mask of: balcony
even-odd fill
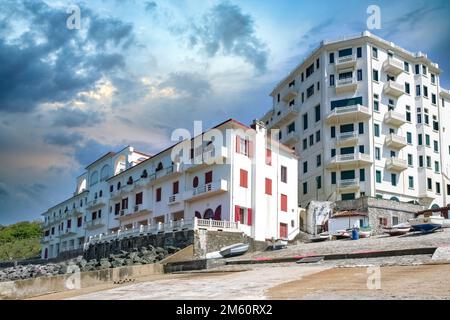
[[[391,125],[398,127],[399,127],[406,123],[406,116],[400,113],[399,113],[392,110],[385,114],[384,119],[385,123]]]
[[[206,198],[212,196],[223,193],[228,191],[227,180],[222,179],[196,188],[190,190],[184,193],[184,200],[187,201],[193,201]]]
[[[336,169],[350,167],[362,167],[371,164],[372,162],[370,158],[370,155],[361,153],[352,153],[354,154],[350,154],[338,155],[330,159],[327,165],[328,170],[329,169]]]
[[[182,198],[180,194],[175,194],[171,196],[168,199],[168,205],[174,205],[180,203],[182,200]]]
[[[383,63],[383,71],[388,74],[398,75],[404,71],[404,65],[401,61],[391,57],[387,57],[389,58]]]
[[[339,72],[341,70],[349,68],[353,68],[356,66],[357,60],[356,55],[347,55],[349,56],[345,56],[336,58],[335,63],[335,67],[337,72]]]
[[[396,149],[400,149],[404,148],[407,144],[406,138],[392,133],[388,135],[387,134],[385,141],[385,143],[388,147]]]
[[[103,198],[100,198],[92,200],[87,203],[87,209],[90,210],[94,209],[99,208],[105,205],[105,202]]]
[[[384,85],[383,89],[385,94],[390,95],[397,98],[403,95],[404,93],[404,86],[395,82],[391,80],[390,80]]]
[[[103,227],[105,226],[105,223],[101,220],[103,219],[95,219],[97,220],[86,221],[85,224],[85,229],[90,230],[91,230]]]
[[[358,138],[359,134],[357,131],[352,131],[354,132],[349,132],[341,133],[336,137],[335,142],[336,146],[343,147],[351,146],[355,146],[358,142]]]
[[[282,100],[288,103],[298,95],[298,90],[294,87],[290,87],[290,89],[289,87],[284,95],[283,94]]]
[[[160,181],[170,177],[173,175],[180,173],[181,173],[181,167],[180,163],[175,163],[170,166],[161,170],[157,171],[155,174],[155,179],[153,180],[160,180]]]
[[[201,154],[196,156],[192,159],[190,164],[184,164],[184,169],[189,172],[203,168],[205,166],[215,164],[225,164],[228,157],[228,151],[227,147],[221,146],[221,147],[209,149],[210,150],[206,150]]]
[[[299,138],[298,134],[294,131],[291,131],[286,135],[282,137],[281,143],[286,145],[288,146],[292,146],[298,142]]]
[[[360,183],[359,179],[344,179],[346,180],[342,180],[338,181],[337,187],[337,191],[341,193],[346,192],[358,191],[360,188]]]
[[[345,79],[340,79],[336,80],[335,91],[336,89],[336,94],[348,93],[355,92],[357,88],[357,81],[354,79],[356,78],[343,78]]]
[[[143,204],[139,204],[127,209],[121,209],[119,215],[114,219],[121,221],[133,218],[149,215],[152,211],[149,209],[144,207]]]
[[[391,171],[394,171],[401,172],[407,169],[408,167],[407,161],[405,160],[393,157],[391,158],[386,159],[386,168]]]
[[[77,234],[77,233],[74,229],[70,228],[66,228],[65,230],[61,231],[60,230],[59,236],[60,238],[73,236]]]
[[[288,124],[287,123],[296,119],[299,113],[299,109],[296,105],[292,106],[283,107],[283,110],[278,111],[278,113],[274,114],[273,119],[271,124],[271,127],[280,127],[284,124]]]
[[[368,108],[361,105],[350,105],[352,106],[339,107],[332,110],[328,115],[326,120],[327,124],[334,124],[361,121],[368,119],[372,116],[371,115]]]

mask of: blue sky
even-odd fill
[[[45,209],[69,197],[74,191],[74,179],[82,172],[85,165],[104,153],[131,144],[143,151],[154,153],[171,144],[170,133],[176,128],[192,129],[194,120],[203,120],[204,129],[232,117],[246,123],[263,114],[271,105],[269,94],[274,85],[286,75],[323,39],[332,39],[361,32],[366,29],[367,6],[374,3],[381,8],[381,29],[371,31],[411,51],[423,51],[444,70],[440,82],[450,89],[450,62],[447,55],[450,50],[450,1],[323,1],[219,1],[169,1],[107,0],[71,1],[5,0],[0,3],[0,224],[39,218]],[[81,30],[70,30],[66,28],[67,9],[73,3],[81,8]]]

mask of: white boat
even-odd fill
[[[396,236],[403,235],[407,233],[411,230],[411,225],[408,223],[402,223],[393,226],[389,228],[390,227],[385,227],[383,231],[385,233],[390,235],[391,236]]]
[[[417,217],[408,221],[413,229],[415,231],[428,232],[432,232],[442,227],[444,221],[444,217],[438,216],[430,216],[426,217],[422,215],[421,215]]]
[[[339,240],[340,239],[346,239],[351,237],[351,230],[350,232],[346,230],[337,230],[336,232],[331,235],[335,237],[335,238]]]
[[[205,258],[208,259],[219,259],[224,257],[220,254],[220,251],[214,251],[216,252],[207,253]]]
[[[323,232],[313,238],[310,239],[311,242],[319,242],[324,241],[330,238],[330,236],[328,232]]]
[[[221,256],[226,258],[236,256],[241,255],[247,252],[249,248],[249,244],[239,243],[225,247],[221,248],[220,253]]]
[[[371,236],[372,235],[372,231],[370,230],[360,230],[359,233],[360,238],[367,238]]]
[[[442,226],[442,228],[450,228],[450,219],[444,219]]]

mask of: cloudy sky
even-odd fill
[[[371,1],[351,0],[339,1],[225,0],[155,1],[126,0],[52,1],[1,0],[0,8],[0,224],[38,218],[45,209],[69,197],[73,192],[75,179],[87,164],[106,152],[132,144],[142,151],[153,153],[171,144],[170,135],[173,129],[182,127],[192,130],[193,120],[202,120],[205,129],[231,117],[246,123],[263,114],[272,104],[268,95],[272,88],[322,40],[358,33],[366,29],[367,7],[374,2],[381,7],[382,29],[373,32],[412,51],[424,51],[445,70],[441,81],[450,88],[450,19],[450,1]],[[81,29],[67,29],[68,10],[74,3],[81,9]]]

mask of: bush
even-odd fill
[[[10,259],[17,260],[38,256],[40,252],[40,241],[42,234],[41,222],[20,222],[15,224],[7,226],[0,226],[0,261],[9,261]]]

